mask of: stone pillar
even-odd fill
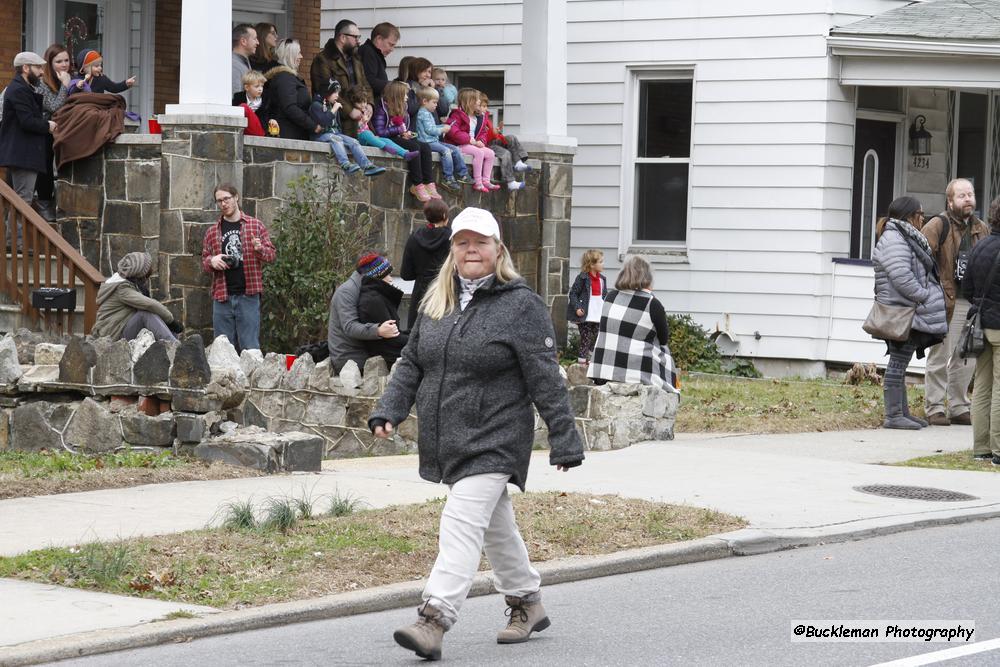
[[[179,95],[179,103],[166,105],[166,114],[243,116],[242,108],[231,106],[231,86],[232,0],[183,0],[181,11],[181,37]]]
[[[567,137],[566,111],[567,107],[567,53],[566,0],[534,0],[522,3],[522,45],[521,120],[518,135],[522,142],[535,142],[563,146],[577,146],[576,138]]]
[[[570,286],[570,239],[572,200],[574,147],[538,144],[524,144],[532,156],[542,160],[542,170],[539,186],[539,224],[541,229],[538,268],[538,291],[549,308],[559,343],[564,344],[567,339],[566,307],[568,290]]]
[[[160,116],[162,131],[161,192],[159,249],[159,281],[157,297],[193,332],[201,333],[206,340],[212,340],[212,303],[210,289],[210,276],[201,269],[202,243],[205,231],[219,216],[214,200],[214,189],[219,183],[230,182],[242,193],[243,189],[243,132],[246,122],[244,117],[167,115]]]

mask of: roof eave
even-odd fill
[[[935,57],[947,56],[989,58],[1000,58],[1000,43],[962,42],[917,39],[913,38],[885,36],[860,36],[830,35],[826,40],[834,56],[897,56],[901,55]]]

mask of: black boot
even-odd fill
[[[884,392],[885,420],[882,428],[908,430],[918,430],[922,427],[915,422],[905,417],[903,413],[903,403],[905,400],[905,386],[888,385],[890,386],[884,386]]]

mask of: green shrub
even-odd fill
[[[745,377],[762,377],[749,359],[723,357],[707,331],[693,320],[690,315],[675,315],[667,315],[670,333],[670,348],[676,368],[684,371],[723,374]]]
[[[722,358],[716,345],[709,337],[708,332],[693,320],[690,315],[667,315],[670,337],[669,345],[675,366],[679,369],[690,372],[723,373]]]
[[[277,258],[264,270],[264,291],[262,307],[261,341],[263,350],[292,353],[301,345],[326,340],[330,298],[335,286],[346,280],[355,267],[357,257],[372,241],[372,223],[367,213],[356,215],[343,203],[342,180],[329,168],[324,176],[305,175],[289,183],[289,199],[279,210],[272,224],[272,239],[277,249]]]

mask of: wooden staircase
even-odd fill
[[[12,249],[0,254],[0,300],[7,303],[0,303],[0,330],[10,331],[19,327],[63,333],[89,333],[95,323],[97,309],[96,296],[105,277],[94,267],[33,209],[16,195],[11,187],[0,180],[0,244],[9,242],[10,231],[22,230],[22,246],[17,252]],[[35,309],[31,302],[31,291],[44,287],[73,288],[77,290],[77,309],[73,311],[52,311]]]

